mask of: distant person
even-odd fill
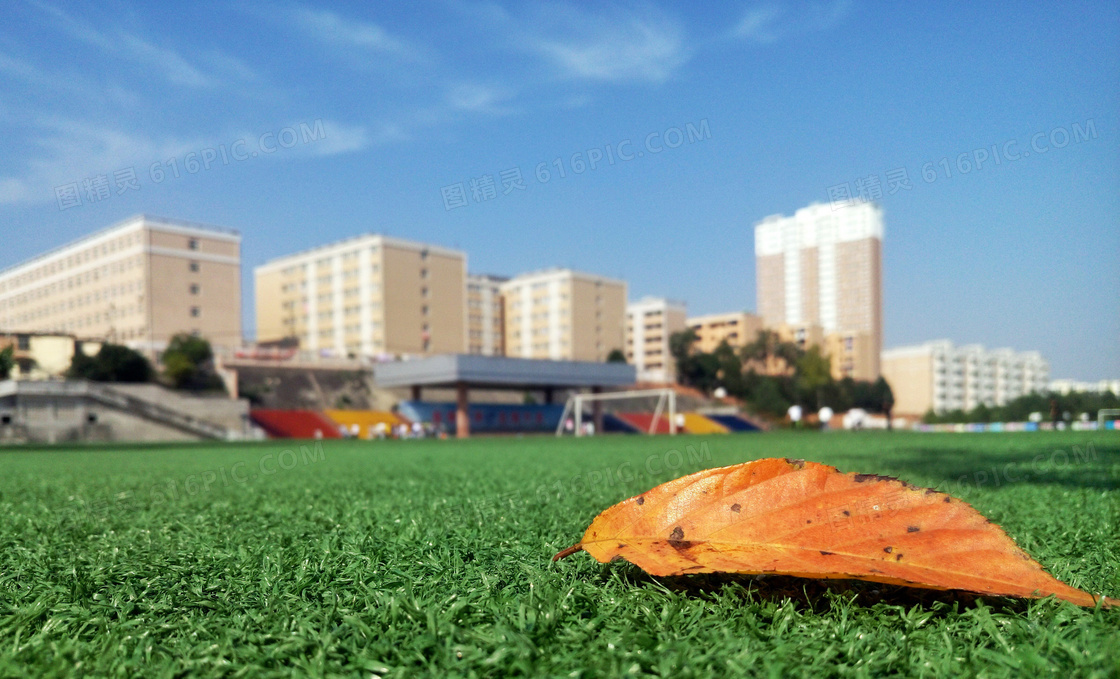
[[[1057,399],[1051,399],[1050,404],[1050,412],[1052,427],[1056,431],[1059,429],[1060,415]]]
[[[414,438],[423,438],[423,425],[419,422],[414,422],[412,425],[412,433]]]

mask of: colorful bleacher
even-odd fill
[[[338,425],[322,414],[314,411],[302,410],[285,410],[255,409],[250,411],[250,417],[253,422],[267,433],[270,438],[314,439],[319,438],[330,439],[341,438]]]
[[[393,413],[382,411],[352,410],[327,410],[324,414],[338,426],[342,426],[352,433],[354,425],[358,426],[357,438],[371,438],[374,434],[376,425],[384,423],[390,430],[400,424],[411,424],[408,420]]]
[[[640,433],[648,433],[654,425],[654,415],[649,413],[615,413],[618,417],[635,427]],[[661,416],[657,418],[655,433],[662,434],[666,434],[670,433],[670,422],[666,417]]]
[[[685,413],[684,418],[685,422],[684,427],[686,433],[694,434],[729,433],[728,428],[724,425],[714,421],[706,416],[696,413]]]
[[[725,427],[731,432],[745,432],[760,431],[759,427],[745,419],[737,415],[718,415],[713,414],[704,416],[709,419]]]

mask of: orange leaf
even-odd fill
[[[810,578],[846,578],[942,590],[964,590],[988,595],[1038,598],[1053,595],[1081,606],[1095,606],[1095,596],[1058,581],[1016,545],[1005,532],[966,503],[935,490],[918,488],[889,477],[838,472],[834,467],[799,460],[767,459],[703,471],[665,483],[605,510],[592,522],[580,543],[554,556],[554,561],[583,549],[602,563],[620,557],[657,576],[715,572],[786,575]],[[1120,605],[1120,600],[1104,598],[1105,606]]]

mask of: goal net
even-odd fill
[[[601,393],[579,393],[571,395],[568,399],[556,431],[557,436],[568,434],[580,436],[604,433],[608,431],[636,431],[649,434],[664,433],[675,435],[682,428],[678,418],[676,399],[676,391],[664,388]]]

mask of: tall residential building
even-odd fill
[[[467,277],[467,319],[468,324],[467,353],[491,356],[504,356],[504,306],[502,301],[501,286],[509,278],[488,275],[472,274]]]
[[[241,317],[240,236],[236,232],[189,222],[139,215],[16,265],[0,272],[0,330],[11,332],[53,332],[124,344],[149,353],[161,351],[173,335],[184,332],[198,334],[218,347],[238,348],[241,343]]]
[[[566,269],[550,269],[516,276],[501,285],[505,311],[505,348],[507,356],[558,360],[603,361],[613,349],[623,350],[625,343],[625,319],[627,284],[623,281]]]
[[[789,326],[796,329],[819,325],[826,336],[837,335],[833,343],[841,348],[852,346],[851,354],[832,355],[839,375],[868,380],[878,378],[882,336],[882,254],[883,222],[881,209],[873,203],[862,203],[837,210],[826,204],[814,204],[796,211],[792,217],[770,216],[755,224],[755,245],[757,280],[758,310],[767,326]]]
[[[724,341],[737,350],[754,341],[762,327],[762,320],[757,315],[745,312],[729,312],[688,318],[685,324],[695,332],[697,339],[693,347],[699,351],[709,353],[713,351]]]
[[[936,413],[958,410],[968,411],[982,403],[989,406],[1003,405],[1020,396],[1035,392],[1045,392],[1048,386],[1049,365],[1037,351],[1016,352],[1008,348],[986,350],[980,345],[955,346],[947,339],[912,346],[895,348],[882,352],[882,373],[891,386],[897,413],[919,416],[932,409]]]
[[[669,339],[672,334],[685,330],[687,312],[684,304],[667,300],[663,298],[647,297],[639,301],[628,304],[626,308],[626,361],[636,367],[638,382],[666,383],[675,382],[675,365],[669,349]]]
[[[367,234],[276,259],[255,268],[257,333],[258,341],[267,342],[296,339],[302,348],[334,356],[374,356],[398,354],[462,353],[465,349],[466,254],[460,251],[379,235]]]

